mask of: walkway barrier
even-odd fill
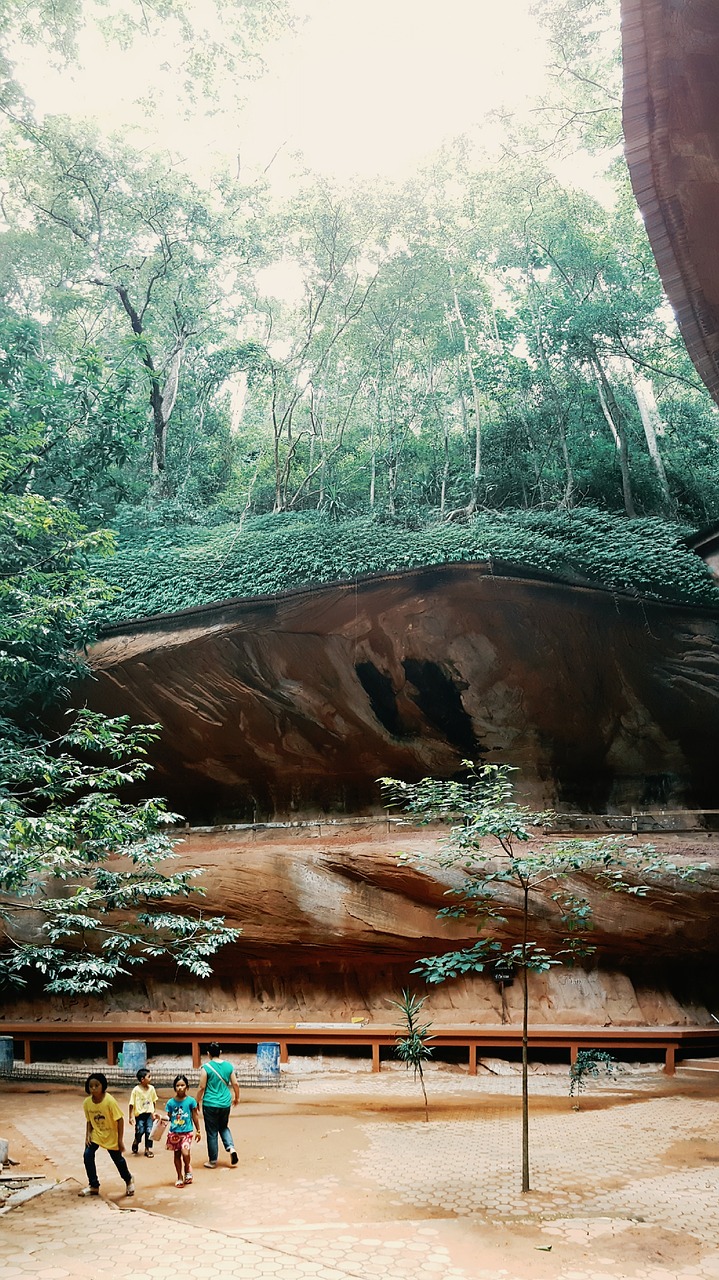
[[[54,1083],[83,1086],[92,1068],[86,1063],[63,1063],[53,1062],[28,1064],[17,1061],[0,1069],[0,1080],[10,1080],[17,1083],[28,1082]],[[297,1089],[297,1080],[279,1072],[275,1075],[264,1072],[236,1068],[236,1076],[241,1089]],[[103,1065],[102,1070],[107,1078],[110,1089],[132,1089],[137,1082],[135,1073],[118,1066]],[[171,1089],[178,1070],[176,1065],[152,1066],[152,1082],[159,1089]],[[190,1091],[197,1088],[199,1081],[199,1070],[185,1071],[190,1081]]]
[[[171,1049],[192,1055],[193,1067],[200,1068],[202,1052],[214,1041],[238,1051],[255,1051],[268,1040],[279,1045],[279,1063],[288,1063],[292,1048],[365,1047],[371,1052],[372,1071],[381,1070],[381,1051],[392,1055],[400,1032],[397,1027],[369,1023],[359,1026],[326,1023],[264,1026],[256,1024],[143,1023],[135,1026],[107,1020],[94,1023],[21,1022],[0,1020],[1,1031],[13,1036],[26,1065],[32,1064],[36,1048],[50,1044],[61,1046],[66,1057],[70,1046],[88,1046],[88,1057],[105,1052],[109,1066],[117,1065],[117,1047],[131,1037],[144,1038],[150,1058]],[[661,1050],[667,1074],[674,1074],[676,1057],[698,1049],[716,1053],[719,1049],[719,1024],[707,1026],[534,1026],[529,1029],[528,1049],[535,1058],[541,1049],[564,1050],[573,1064],[580,1049],[596,1048],[611,1051],[636,1051],[638,1058]],[[442,1026],[434,1023],[431,1030],[433,1048],[450,1047],[466,1049],[469,1074],[476,1075],[478,1053],[500,1055],[505,1051],[521,1049],[522,1031],[517,1024],[496,1026]]]

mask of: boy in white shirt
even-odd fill
[[[151,1073],[148,1067],[142,1067],[136,1073],[138,1083],[132,1091],[129,1106],[129,1123],[135,1125],[135,1133],[132,1149],[133,1154],[138,1155],[143,1136],[145,1145],[145,1157],[152,1158],[154,1154],[151,1134],[156,1112],[158,1096],[151,1082]]]

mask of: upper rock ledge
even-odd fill
[[[494,575],[475,566],[452,564],[372,579],[234,602],[128,624],[94,644],[89,656],[96,678],[82,690],[89,706],[163,725],[152,785],[193,821],[205,822],[323,811],[366,811],[380,805],[377,777],[451,776],[467,756],[509,763],[521,769],[521,786],[531,802],[594,811],[660,804],[718,808],[714,750],[719,724],[719,614],[701,609],[645,602],[588,587]]]

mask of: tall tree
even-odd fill
[[[234,209],[247,206],[247,192],[225,191],[235,202],[219,213],[215,201],[175,170],[169,157],[137,154],[117,141],[107,147],[91,129],[71,127],[64,122],[48,122],[41,128],[22,126],[6,147],[6,167],[11,186],[6,201],[6,215],[14,218],[13,259],[4,263],[7,295],[22,298],[32,294],[34,302],[75,320],[75,342],[81,346],[88,332],[121,370],[127,371],[130,355],[143,377],[151,427],[150,465],[155,492],[165,497],[173,488],[167,465],[168,430],[181,388],[183,366],[202,339],[215,345],[230,317],[236,322],[245,275],[259,254],[258,221],[246,213],[238,217]]]
[[[0,444],[0,851],[0,985],[19,986],[40,974],[48,990],[60,992],[98,992],[151,957],[168,957],[200,977],[210,972],[209,957],[237,935],[218,917],[205,917],[196,896],[195,872],[173,872],[172,816],[161,801],[151,799],[137,805],[122,800],[122,788],[146,776],[145,748],[155,735],[151,727],[132,728],[124,717],[114,720],[84,711],[72,717],[67,730],[53,733],[74,678],[86,670],[80,652],[93,631],[93,616],[109,593],[88,562],[112,547],[108,531],[91,532],[64,502],[35,491],[35,468],[41,464],[45,424],[28,418],[16,369],[4,367],[0,387],[0,412],[4,418]],[[172,899],[189,899],[185,913],[171,910]],[[50,378],[47,399],[54,395],[54,382]]]
[[[429,983],[439,983],[467,973],[480,973],[501,958],[505,967],[519,968],[522,984],[522,1192],[530,1191],[530,1166],[528,1084],[529,972],[543,972],[553,965],[579,962],[596,950],[591,940],[592,906],[585,887],[588,881],[595,891],[645,896],[659,876],[667,874],[689,880],[700,868],[672,863],[649,845],[632,847],[624,838],[577,839],[550,844],[541,837],[554,815],[534,812],[516,802],[508,766],[474,765],[466,760],[467,781],[444,782],[426,778],[416,785],[386,778],[381,780],[388,801],[426,822],[453,822],[439,857],[439,866],[459,874],[459,884],[446,892],[457,902],[441,910],[440,916],[472,921],[481,937],[470,947],[420,960],[413,972],[421,972]],[[534,898],[539,891],[555,905],[559,942],[551,950],[530,937],[538,923]],[[509,945],[497,936],[499,928],[506,923],[502,893],[508,889],[519,897],[520,941]]]

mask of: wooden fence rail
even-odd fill
[[[104,1044],[108,1064],[116,1065],[118,1048],[127,1040],[142,1040],[151,1045],[191,1051],[193,1066],[200,1067],[202,1050],[213,1040],[226,1046],[255,1048],[259,1043],[279,1042],[281,1062],[288,1062],[292,1047],[365,1047],[371,1050],[372,1072],[381,1070],[380,1050],[394,1047],[399,1031],[397,1027],[370,1024],[355,1027],[327,1024],[315,1026],[250,1024],[123,1022],[108,1020],[102,1022],[78,1023],[0,1021],[0,1035],[14,1036],[25,1062],[31,1064],[37,1045],[60,1044],[66,1054],[69,1046]],[[676,1057],[685,1055],[688,1047],[719,1051],[719,1025],[686,1027],[606,1026],[532,1026],[529,1031],[528,1048],[533,1055],[543,1048],[566,1050],[573,1063],[580,1049],[637,1050],[640,1057],[647,1050],[663,1051],[666,1074],[674,1074]],[[488,1026],[432,1026],[432,1046],[466,1048],[469,1075],[476,1075],[478,1053],[522,1048],[521,1028],[516,1025]]]

